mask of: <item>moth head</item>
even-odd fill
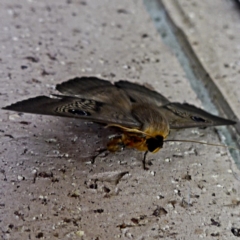
[[[149,151],[153,153],[155,153],[160,150],[163,146],[163,142],[164,140],[163,136],[159,135],[157,135],[157,136],[149,138],[146,141],[146,143],[148,150]]]

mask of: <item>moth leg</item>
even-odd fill
[[[118,136],[111,137],[110,140],[107,145],[107,149],[111,152],[121,151],[125,148],[125,144],[123,143],[122,136],[116,135]]]
[[[146,158],[148,151],[145,151],[144,154],[144,155],[142,162],[144,171],[145,170],[149,170],[148,166],[147,168],[146,165]]]
[[[114,152],[121,151],[125,148],[125,144],[123,142],[122,137],[123,139],[122,135],[116,134],[114,135],[109,136],[110,141],[108,142],[107,147],[108,148],[99,149],[97,154],[96,155],[92,157],[91,163],[94,164],[94,163],[96,159],[101,153],[109,151],[110,152]]]
[[[96,155],[92,157],[91,162],[93,164],[94,164],[96,159],[101,153],[106,152],[109,150],[106,148],[101,148],[103,149],[99,149],[97,154]]]

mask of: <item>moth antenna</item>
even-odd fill
[[[233,149],[238,151],[240,150],[232,146],[229,146],[221,144],[217,144],[204,142],[192,140],[178,139],[174,140],[176,139],[170,139],[168,140],[164,140],[164,142],[182,142],[197,143],[206,145],[215,146],[224,147],[229,149]]]

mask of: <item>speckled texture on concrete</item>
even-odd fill
[[[232,171],[237,171],[232,160],[225,149],[192,144],[166,144],[158,154],[148,154],[149,171],[143,170],[141,165],[142,153],[130,150],[114,154],[101,154],[92,165],[91,160],[97,149],[104,146],[110,131],[95,124],[85,123],[78,120],[1,111],[0,132],[1,136],[0,155],[1,182],[0,195],[0,235],[2,239],[139,239],[214,239],[235,239],[234,233],[239,232],[239,184]],[[171,52],[162,42],[140,0],[128,1],[93,0],[89,1],[75,0],[11,1],[1,0],[0,17],[2,31],[0,37],[1,46],[0,91],[1,107],[32,96],[54,92],[54,85],[75,76],[92,75],[113,80],[126,79],[140,83],[148,83],[171,100],[191,102],[196,105],[201,105],[189,85],[177,60]],[[219,143],[218,137],[214,129],[195,129],[178,132],[176,137]]]

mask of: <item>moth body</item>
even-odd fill
[[[132,110],[131,114],[141,123],[141,127],[139,129],[133,128],[124,128],[123,135],[115,137],[110,140],[108,144],[108,150],[113,152],[121,150],[125,147],[129,148],[133,148],[142,151],[149,151],[154,153],[158,151],[162,148],[163,144],[163,140],[168,136],[170,130],[168,122],[165,116],[156,107],[146,103],[139,104],[132,104]],[[122,128],[121,126],[116,125],[116,127]]]

